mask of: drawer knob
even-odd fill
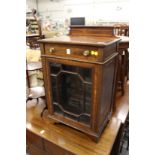
[[[92,56],[98,56],[98,51],[92,51],[90,52]]]
[[[83,52],[84,57],[85,56],[89,56],[90,53],[89,50],[87,50]]]
[[[50,48],[49,51],[51,53],[52,53],[56,50],[54,48]]]

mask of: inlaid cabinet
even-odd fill
[[[115,88],[116,81],[117,63],[117,59],[118,53],[117,49],[120,39],[110,36],[106,37],[102,36],[99,37],[95,36],[64,36],[60,37],[39,40],[41,48],[44,78],[46,97],[49,115],[49,118],[56,121],[67,125],[83,132],[90,136],[93,140],[98,141],[101,134],[111,116],[113,107]]]

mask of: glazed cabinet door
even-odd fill
[[[47,67],[48,87],[49,92],[50,92],[48,97],[50,101],[51,105],[48,106],[51,108],[51,113],[55,115],[60,115],[67,119],[71,119],[72,121],[82,123],[88,125],[92,124],[91,123],[91,110],[92,106],[93,88],[93,73],[94,69],[92,64],[88,64],[79,62],[67,61],[65,60],[47,59],[46,66]]]

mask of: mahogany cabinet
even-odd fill
[[[89,135],[93,140],[97,141],[111,116],[112,112],[113,100],[115,89],[117,66],[117,57],[118,53],[117,51],[118,43],[120,39],[114,37],[78,36],[64,36],[60,37],[57,37],[46,39],[39,40],[41,48],[43,68],[45,88],[49,117],[57,122],[60,122],[74,128],[79,130]]]

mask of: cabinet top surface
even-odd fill
[[[89,36],[91,37],[85,36],[59,36],[61,37],[56,37],[50,38],[39,40],[39,42],[44,43],[52,43],[65,44],[69,44],[84,45],[96,46],[100,46],[102,47],[107,46],[111,44],[115,43],[121,40],[120,38],[114,37],[97,37]]]

